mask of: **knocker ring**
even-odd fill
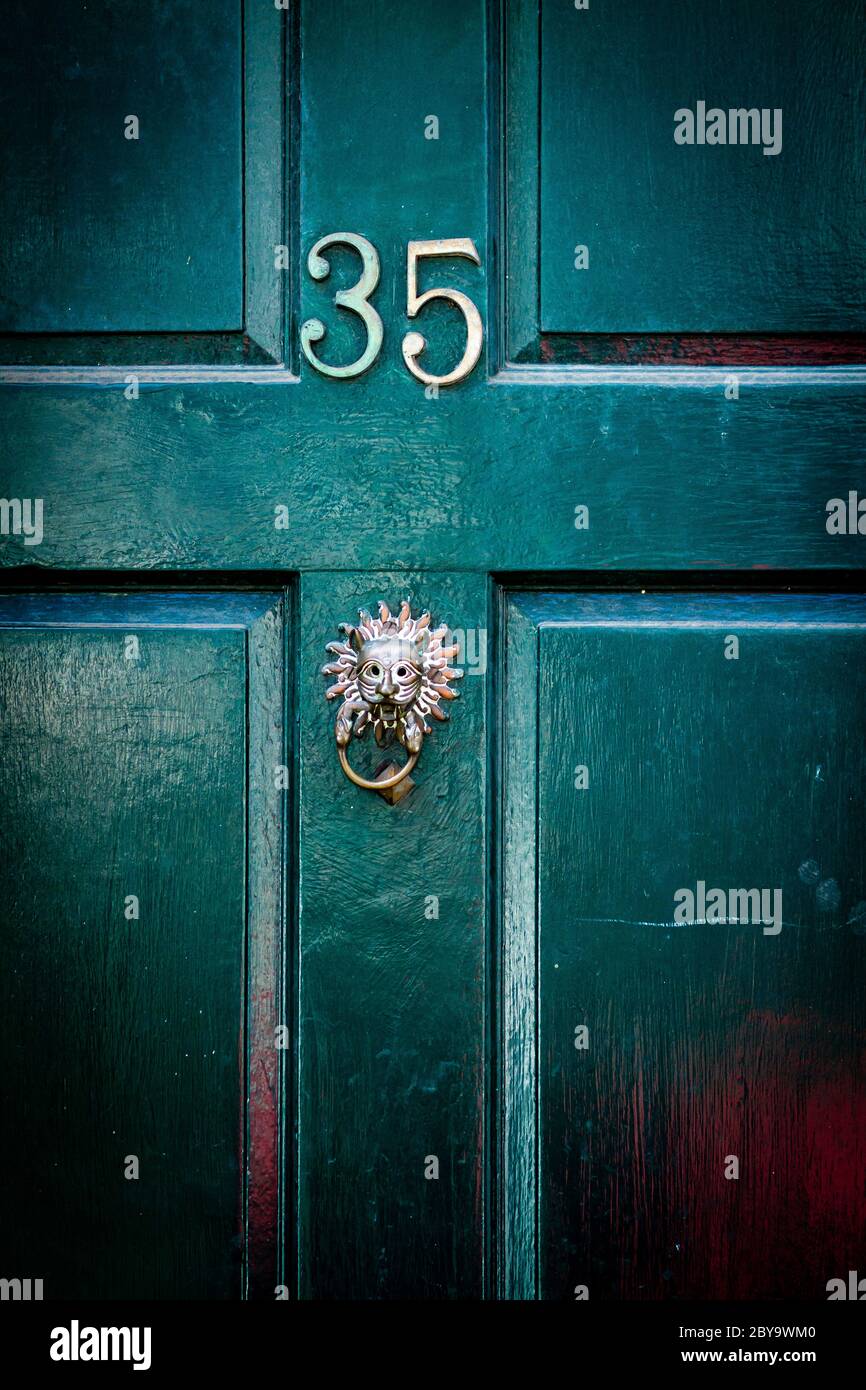
[[[411,754],[405,764],[399,769],[397,773],[377,780],[369,780],[362,777],[353,770],[349,764],[347,752],[345,747],[339,747],[338,752],[340,763],[346,776],[357,786],[379,792],[383,792],[396,786],[406,778],[414,768],[418,760],[418,753]]]

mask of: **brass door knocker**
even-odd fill
[[[326,645],[336,658],[321,668],[324,675],[338,677],[326,693],[326,699],[342,698],[334,726],[339,759],[346,776],[359,787],[387,794],[406,780],[418,761],[424,736],[433,732],[428,717],[443,721],[449,719],[439,702],[456,698],[457,694],[448,683],[463,676],[463,671],[449,666],[449,661],[458,651],[457,645],[443,646],[449,630],[443,625],[431,631],[428,611],[414,620],[407,600],[395,617],[381,600],[378,619],[361,609],[358,625],[340,624],[347,640]],[[347,748],[352,737],[362,738],[370,726],[380,749],[400,743],[408,754],[405,764],[374,781],[361,776],[350,767]]]

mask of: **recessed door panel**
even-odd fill
[[[26,2],[7,7],[5,18],[12,41],[0,66],[0,119],[5,168],[3,178],[0,331],[29,333],[196,331],[240,329],[243,321],[241,19],[240,0],[171,0],[112,0],[94,5],[83,0],[51,0],[35,6]]]
[[[863,119],[862,14],[849,0],[821,7],[808,0],[728,0],[724,3],[661,0],[576,8],[569,0],[541,0],[541,230],[540,243],[541,329],[548,332],[781,332],[862,330],[864,323],[864,188],[860,147]]]
[[[9,1277],[42,1279],[44,1297],[239,1297],[255,1257],[244,1207],[244,1157],[247,1153],[264,1197],[269,1188],[245,1128],[246,1052],[257,1055],[257,1020],[247,1013],[245,965],[262,982],[257,936],[248,927],[247,805],[249,796],[247,618],[205,615],[195,603],[92,598],[4,601],[0,621],[0,830],[4,908],[0,933],[4,1002],[0,1016],[5,1134],[0,1224],[3,1270]],[[263,1106],[253,1093],[249,1123],[265,1124]]]
[[[583,1287],[591,1298],[824,1298],[826,1282],[854,1267],[866,1228],[861,1157],[866,1136],[863,969],[866,934],[862,713],[866,702],[866,608],[859,602],[781,599],[692,601],[672,598],[558,599],[536,608],[530,654],[537,677],[537,908],[532,971],[510,945],[511,996],[521,969],[529,984],[537,1030],[537,1272],[541,1297],[569,1300]]]

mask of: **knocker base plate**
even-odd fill
[[[416,784],[408,775],[394,786],[378,791],[379,795],[391,805],[395,805],[412,791]],[[396,774],[399,770],[398,764],[388,761],[383,763],[376,769],[373,780],[385,780]]]

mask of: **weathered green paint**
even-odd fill
[[[7,49],[0,85],[0,134],[7,163],[3,182],[0,328],[3,332],[54,333],[220,330],[241,328],[243,308],[241,9],[240,0],[174,1],[171,5],[120,0],[94,5],[82,0],[50,0],[36,7],[24,2],[7,7],[6,21],[16,42]],[[126,136],[129,116],[138,118],[137,139]]]
[[[576,739],[580,709],[618,707],[618,680],[571,710],[572,648],[538,650],[538,627],[551,602],[573,628],[579,598],[509,600],[534,572],[578,591],[608,581],[670,592],[663,604],[671,634],[690,592],[721,572],[745,593],[819,569],[826,589],[859,587],[864,538],[826,532],[827,500],[862,489],[863,369],[796,365],[736,371],[739,398],[729,399],[731,369],[551,366],[542,361],[539,273],[539,13],[536,1],[430,0],[318,6],[303,0],[287,13],[269,4],[243,5],[244,304],[225,332],[198,333],[188,304],[175,332],[136,333],[135,301],[120,333],[6,339],[0,409],[0,496],[44,499],[44,542],[0,536],[8,582],[32,589],[27,622],[40,642],[73,643],[66,668],[29,663],[7,765],[21,776],[13,822],[32,876],[40,849],[55,876],[110,873],[117,844],[133,863],[154,823],[185,839],[180,877],[152,875],[152,891],[170,903],[160,928],[175,976],[141,1003],[210,986],[221,1047],[233,1047],[239,1069],[212,1095],[186,1094],[173,1137],[195,1172],[196,1135],[215,1124],[219,1147],[202,1158],[204,1195],[187,1207],[165,1193],[146,1260],[115,1207],[117,1245],[106,1231],[98,1269],[70,1271],[76,1291],[198,1292],[271,1298],[278,1282],[302,1298],[559,1297],[571,1276],[569,1246],[600,1230],[597,1206],[579,1221],[559,1158],[573,1095],[552,1072],[551,998],[535,976],[536,871],[544,866],[542,930],[576,863],[610,897],[606,874],[637,815],[634,786],[592,825],[591,858],[558,791],[550,717]],[[407,595],[456,628],[488,631],[488,673],[464,678],[451,718],[425,746],[411,795],[393,806],[348,784],[339,767],[321,669],[327,643],[360,606]],[[431,399],[404,368],[399,343],[413,326],[428,337],[427,369],[449,371],[466,342],[462,317],[439,302],[406,319],[406,243],[442,237],[471,237],[482,260],[425,263],[418,290],[448,284],[471,296],[485,319],[485,353],[470,380]],[[384,321],[383,351],[362,378],[327,381],[298,352],[299,324],[313,316],[328,325],[320,356],[349,363],[363,350],[363,326],[333,300],[358,279],[358,256],[337,247],[327,281],[311,280],[305,257],[318,238],[342,230],[367,236],[382,261],[373,303]],[[644,748],[650,708],[662,722],[682,702],[691,729],[727,727],[708,679],[675,679],[682,638],[634,652],[615,630],[597,658],[651,682],[647,711],[636,696],[617,719],[621,747]],[[10,945],[40,938],[29,987],[58,1013],[63,973],[87,988],[102,956],[70,952],[84,914],[46,886],[17,905]],[[811,689],[840,733],[853,718],[856,689],[833,669],[831,636],[805,630],[789,650],[797,687],[772,676],[799,723],[795,748],[818,743]],[[142,705],[125,686],[102,687],[81,655],[106,641],[98,619],[109,602],[146,629],[166,659],[165,682]],[[605,969],[592,988],[614,988],[622,1017],[650,979],[663,1017],[671,1003],[640,940],[610,963],[600,925],[591,944]],[[71,1058],[55,1050],[44,1088],[92,1055],[98,1086],[108,1090],[123,1020],[115,1003],[95,1041],[72,1012]],[[769,850],[798,828],[791,808],[777,827],[730,791],[725,815]],[[35,815],[28,769],[41,748],[76,792]],[[767,714],[754,697],[734,730],[756,765],[774,767]],[[102,1218],[91,1179],[103,1159],[97,1132],[81,1139],[77,1220]],[[216,254],[235,204],[204,239],[216,296],[234,296],[235,258]],[[847,1087],[852,996],[842,986],[835,1021],[839,1087]],[[674,812],[667,789],[644,833],[661,871]],[[779,301],[791,332],[814,322],[801,278]],[[825,841],[849,873],[861,862],[835,809]],[[15,1104],[41,1074],[46,1048],[35,1043],[16,1073]],[[40,712],[49,695],[76,715],[49,744]],[[717,956],[685,955],[681,970],[703,992]],[[845,956],[834,936],[822,1006],[828,1015]],[[797,1006],[809,955],[804,947],[780,983]],[[43,1214],[33,1226],[57,1260],[71,1256]],[[217,794],[170,774],[218,767]],[[745,956],[723,963],[735,1000],[744,998]],[[144,1092],[135,1077],[115,1104],[124,1120]],[[828,204],[848,223],[850,191],[827,185]],[[172,165],[173,210],[182,221],[189,198]],[[581,940],[568,939],[570,980],[578,994]],[[206,927],[185,908],[197,895],[215,904]],[[169,743],[181,715],[199,731],[190,743]],[[158,1048],[138,1064],[155,1078],[168,1064]],[[213,933],[234,952],[225,968],[208,951]],[[118,764],[142,778],[128,806]],[[232,668],[221,682],[204,656],[217,650]],[[670,1019],[682,1057],[688,1041],[679,1013]],[[274,246],[289,246],[290,269],[275,271]],[[627,179],[605,170],[607,191],[625,194]],[[88,599],[59,592],[65,582],[98,590]],[[292,786],[276,790],[273,770],[286,765]],[[491,604],[490,574],[511,577]],[[425,1159],[436,1155],[441,1177],[425,1179]],[[184,241],[163,239],[167,266]],[[751,75],[761,66],[746,47],[740,57]],[[595,6],[568,19],[599,24]],[[650,1204],[658,1241],[667,1218]],[[269,1046],[281,1022],[290,1046]],[[92,909],[107,912],[105,879]],[[537,1132],[535,1096],[549,1107]],[[33,1144],[51,1128],[40,1114]],[[768,595],[753,610],[779,612]],[[592,1273],[610,1293],[610,1270]]]
[[[856,0],[839,0],[829,9],[806,0],[738,0],[701,4],[680,0],[601,5],[579,12],[569,0],[544,0],[541,6],[541,327],[548,331],[755,331],[854,330],[866,327],[866,203],[862,163],[855,154],[866,115],[862,80],[862,13]],[[703,101],[714,141],[720,130],[710,111],[724,110],[726,140],[729,109],[768,112],[764,144],[675,144],[675,113]],[[589,269],[575,269],[575,246],[589,247]]]
[[[569,1301],[582,1283],[592,1298],[820,1298],[837,1265],[855,1259],[863,1234],[861,1162],[864,908],[863,743],[860,736],[866,689],[866,605],[861,599],[563,595],[516,596],[508,610],[508,701],[538,683],[538,747],[528,744],[529,778],[506,762],[504,994],[516,1039],[505,1051],[505,1134],[518,1166],[504,1175],[517,1240],[512,1280],[523,1294],[538,1282],[541,1297]],[[781,925],[675,923],[675,894],[699,881],[726,889],[772,886],[781,892]],[[727,1156],[739,1156],[739,1181],[724,1178]],[[739,637],[739,659],[724,656],[730,634]],[[575,1028],[586,1025],[589,1045],[575,1048]],[[575,787],[578,767],[586,767],[588,786]]]
[[[390,573],[376,574],[306,574],[301,578],[299,786],[300,917],[298,1174],[299,1286],[301,1296],[322,1298],[479,1297],[485,1272],[487,1162],[486,1126],[487,884],[485,820],[486,742],[486,678],[466,673],[447,724],[437,724],[421,754],[411,794],[394,806],[351,785],[339,767],[333,729],[335,706],[323,697],[328,683],[320,674],[325,642],[338,636],[337,625],[383,598],[394,608],[405,597],[454,629],[488,629],[487,584],[479,576]],[[383,756],[359,741],[353,765],[370,777]],[[438,1157],[439,1178],[424,1177],[427,1158]]]
[[[275,996],[284,989],[279,972],[283,793],[274,791],[270,744],[282,728],[281,608],[260,600],[60,597],[37,600],[6,598],[0,609],[0,726],[3,861],[2,1038],[5,1143],[1,1225],[3,1266],[18,1276],[44,1279],[44,1297],[236,1297],[267,1274],[271,1296],[280,1252],[275,1228],[267,1232],[245,1191],[244,1173],[266,1195],[278,1178],[275,1117],[256,1092],[266,1071],[278,1099],[279,1058],[274,1049]],[[139,1158],[138,1180],[124,1177],[129,1155]],[[125,658],[130,636],[138,637],[139,657]],[[257,812],[248,848],[247,805]],[[245,1120],[247,1085],[255,1127]],[[248,1084],[246,1058],[256,1065]]]
[[[538,703],[537,628],[519,605],[501,594],[497,622],[508,643],[501,657],[496,715],[500,756],[496,816],[498,940],[500,969],[496,1043],[499,1148],[498,1295],[507,1299],[533,1299],[537,1292],[537,1045],[537,945],[535,927],[537,892],[537,791]]]
[[[13,536],[0,543],[0,562],[69,568],[306,569],[374,568],[385,557],[395,568],[572,569],[861,568],[863,538],[826,533],[826,501],[864,487],[860,443],[866,420],[862,388],[794,380],[775,386],[742,380],[739,401],[725,400],[722,372],[715,387],[659,389],[658,385],[490,385],[477,381],[430,401],[404,371],[391,382],[386,403],[376,367],[353,383],[328,382],[310,369],[299,387],[253,390],[242,385],[144,390],[136,403],[113,391],[10,389],[0,399],[6,418],[4,496],[45,498],[45,540],[36,548]],[[575,506],[589,506],[589,529],[575,530]],[[289,506],[290,528],[275,529],[275,507]]]

